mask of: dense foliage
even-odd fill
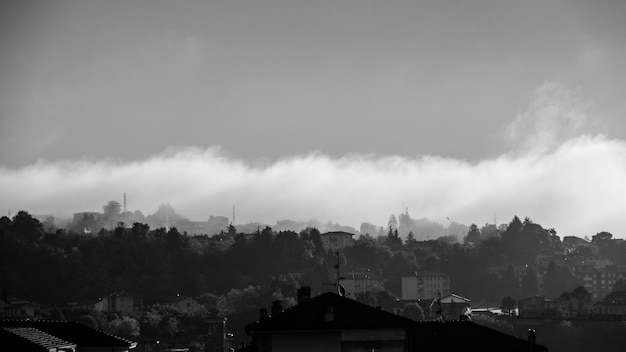
[[[12,218],[0,217],[0,288],[8,295],[52,306],[92,300],[115,291],[135,292],[143,296],[145,305],[160,303],[178,294],[196,297],[204,304],[203,312],[228,316],[233,329],[242,334],[243,325],[257,318],[259,307],[269,307],[272,300],[282,300],[286,306],[294,304],[297,288],[304,285],[311,286],[314,293],[326,290],[335,279],[334,267],[338,259],[342,271],[366,272],[383,280],[384,290],[355,297],[374,306],[400,295],[401,277],[413,275],[418,270],[439,271],[450,275],[452,291],[471,298],[473,303],[490,302],[497,304],[505,297],[516,299],[537,294],[538,288],[535,272],[540,269],[545,276],[544,289],[547,296],[558,297],[561,293],[571,291],[580,284],[569,272],[550,263],[547,268],[534,265],[537,253],[559,249],[562,242],[554,230],[547,230],[527,218],[523,221],[516,217],[507,225],[498,227],[488,224],[480,228],[473,224],[463,239],[447,236],[425,241],[417,241],[411,232],[404,241],[390,224],[388,233],[374,237],[364,234],[355,239],[353,246],[344,249],[338,256],[324,249],[320,232],[314,228],[308,228],[297,233],[292,231],[275,232],[268,227],[249,234],[239,233],[231,226],[227,232],[213,236],[188,236],[175,229],[150,229],[148,225],[136,222],[130,226],[120,223],[109,230],[103,229],[96,233],[86,234],[42,224],[25,211],[21,211]],[[103,322],[121,333],[132,337],[139,322],[145,331],[162,334],[180,329],[164,309],[152,309],[153,319],[147,314],[138,322],[120,317]],[[624,264],[625,245],[610,245],[611,234],[599,233],[593,237],[603,254],[618,264]],[[514,274],[514,266],[526,267],[520,286]],[[406,316],[422,316],[412,305],[404,308]],[[81,316],[87,323],[94,324],[88,316]]]

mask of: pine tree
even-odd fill
[[[529,297],[537,295],[538,285],[536,276],[535,272],[532,267],[528,267],[522,280],[522,297]]]

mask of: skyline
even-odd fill
[[[556,229],[560,235],[590,236],[603,230],[623,239],[626,235],[626,205],[620,200],[626,197],[626,99],[626,44],[620,36],[626,31],[626,3],[618,1],[495,2],[486,0],[460,3],[444,1],[320,1],[203,2],[115,1],[86,3],[79,1],[24,1],[0,3],[0,210],[42,212],[100,210],[103,204],[127,191],[130,208],[151,212],[164,202],[194,220],[229,214],[234,203],[242,222],[274,223],[281,219],[331,221],[358,228],[362,221],[384,226],[389,216],[408,207],[412,216],[442,223],[447,219],[468,225],[492,222],[494,212],[503,223],[517,215]]]

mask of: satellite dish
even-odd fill
[[[341,284],[337,285],[337,292],[339,296],[344,297],[346,296],[346,292],[345,288],[341,285],[339,285]]]

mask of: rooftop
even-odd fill
[[[27,328],[40,331],[46,334],[51,335],[60,340],[66,341],[81,347],[100,347],[104,346],[111,347],[116,347],[133,348],[137,343],[101,331],[90,328],[77,322],[47,320],[0,320],[0,327],[5,330],[9,331],[13,330],[18,331],[28,331],[26,330],[15,330]]]

